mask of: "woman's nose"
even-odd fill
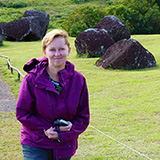
[[[60,51],[58,50],[56,50],[55,54],[56,56],[60,55]]]

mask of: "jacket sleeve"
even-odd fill
[[[35,104],[36,102],[34,97],[33,90],[33,86],[34,86],[32,81],[29,79],[31,79],[28,75],[26,76],[25,76],[22,82],[20,87],[19,94],[17,102],[16,113],[17,120],[19,120],[22,124],[24,126],[31,130],[38,130],[47,129],[46,126],[46,124],[47,122],[44,123],[44,120],[43,120],[36,116],[36,114],[35,109],[36,111]]]
[[[86,130],[86,129],[89,124],[90,113],[89,112],[89,99],[87,86],[84,78],[84,84],[81,95],[78,108],[76,116],[72,122],[73,125],[71,131],[65,132],[60,132],[59,135],[60,142],[64,143],[72,140],[76,138],[78,138],[79,135]]]

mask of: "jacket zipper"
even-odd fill
[[[52,119],[54,118],[54,114],[52,105],[50,95],[49,96],[49,91],[47,91],[47,96],[48,98],[51,111]]]

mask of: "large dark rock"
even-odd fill
[[[15,20],[5,24],[0,24],[0,31],[1,35],[5,37],[7,40],[26,41],[38,40],[42,39],[46,32],[48,28],[49,20],[49,15],[46,13],[40,11],[28,10],[24,13],[24,14],[22,18],[21,19]]]
[[[114,40],[112,38],[108,33],[106,30],[102,29],[101,29],[92,28],[88,29],[78,35],[75,41],[75,46],[78,53],[79,54],[84,54],[89,53],[90,58],[91,57],[95,57],[103,55],[107,49],[108,48],[112,45],[114,44]]]
[[[121,68],[128,69],[140,69],[145,68],[152,67],[156,66],[156,62],[154,56],[147,50],[137,41],[132,39],[127,39],[129,40],[123,39],[125,40],[118,41],[118,42],[113,44],[110,48],[108,48],[103,56],[96,62],[96,66],[101,66],[106,69],[107,68],[111,66],[114,69],[123,69]]]
[[[5,35],[4,30],[5,24],[7,23],[0,23],[0,35],[3,36]]]
[[[39,40],[41,38],[40,31],[41,27],[40,29],[39,21],[37,17],[25,17],[27,18],[23,18],[16,20],[12,21],[6,24],[3,30],[5,34],[6,39],[9,40],[26,41],[35,40]]]
[[[49,14],[45,13],[41,11],[33,10],[26,10],[23,16],[23,17],[27,17],[32,16],[37,17],[39,22],[40,28],[40,32],[41,38],[45,35],[48,28],[49,22]]]
[[[107,30],[110,35],[111,35],[115,42],[116,42],[122,39],[129,39],[130,37],[130,32],[128,28],[121,20],[116,17],[112,15],[113,16],[107,16],[102,19],[98,24],[93,27],[94,28],[104,29]]]
[[[1,36],[0,37],[0,46],[4,45],[3,44],[3,40]]]

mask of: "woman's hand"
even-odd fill
[[[55,128],[51,127],[47,130],[44,130],[45,135],[50,139],[55,139],[55,140],[59,139],[59,136],[57,132],[53,130],[55,130]]]
[[[64,126],[60,126],[59,129],[62,133],[63,132],[70,131],[72,127],[72,123],[69,121],[68,120],[69,124],[70,125]]]
[[[59,139],[58,131],[57,133],[55,130],[55,128],[51,127],[47,130],[44,130],[45,135],[50,139],[55,139],[55,140]],[[69,124],[68,126],[60,126],[59,129],[62,133],[63,132],[70,131],[72,127],[72,123],[69,121],[68,120]]]

